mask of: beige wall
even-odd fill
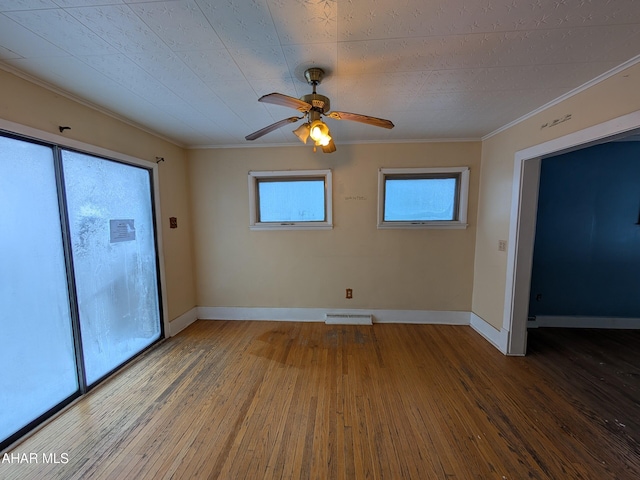
[[[338,151],[332,154],[313,153],[311,146],[262,148],[193,150],[189,153],[192,194],[198,306],[252,307],[357,308],[458,311],[469,311],[471,307],[480,153],[480,143],[428,143],[412,144],[338,145]],[[462,230],[377,230],[377,171],[381,167],[465,166],[470,166],[469,228]],[[333,173],[333,201],[334,229],[325,231],[249,231],[248,174],[250,170],[315,169],[331,168]],[[353,288],[353,300],[345,300],[345,288]]]
[[[472,311],[498,329],[502,327],[505,297],[507,254],[498,250],[498,240],[508,238],[510,218],[515,155],[517,151],[593,126],[640,109],[640,65],[637,64],[587,89],[532,117],[483,141],[475,261]],[[544,124],[571,113],[571,120],[549,128],[540,128]]]
[[[164,287],[167,294],[168,310],[165,315],[170,320],[193,308],[195,304],[195,287],[194,282],[188,178],[187,171],[188,165],[184,149],[58,94],[29,82],[10,73],[0,70],[0,119],[60,136],[62,144],[65,139],[70,139],[148,161],[155,161],[156,156],[164,157],[166,161],[159,164],[160,195],[162,219],[162,235],[166,280]],[[177,216],[179,224],[179,229],[169,229],[168,220],[169,216]],[[72,127],[61,136],[58,129],[60,125]]]
[[[196,291],[192,234],[192,228],[188,166],[185,151],[179,150],[160,154],[165,160],[159,164],[160,194],[162,218],[162,230],[165,273],[165,287],[169,311],[168,319],[172,320],[196,307]],[[169,228],[169,217],[177,217],[178,227],[174,229]]]
[[[500,239],[508,239],[514,156],[518,151],[640,109],[640,65],[636,65],[480,143],[444,143],[373,145],[341,145],[333,155],[313,154],[311,147],[185,150],[169,142],[0,70],[0,118],[57,135],[59,124],[72,127],[62,136],[153,162],[157,155],[166,158],[159,166],[162,230],[169,320],[196,306],[235,306],[471,310],[498,329],[503,323],[507,256],[496,248]],[[377,168],[382,167],[439,166],[444,165],[468,165],[472,168],[468,230],[376,230]],[[328,168],[334,171],[334,229],[330,231],[251,232],[248,228],[247,174],[249,170]],[[541,125],[571,113],[571,120],[551,128],[540,129]],[[179,229],[168,229],[168,217],[178,217]],[[344,300],[344,288],[354,288],[354,299]],[[355,196],[365,200],[346,200]]]

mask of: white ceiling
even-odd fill
[[[332,109],[391,119],[396,125],[393,131],[348,121],[326,120],[337,143],[481,138],[640,54],[640,0],[184,0],[162,1],[111,0],[0,0],[0,67],[26,75],[184,146],[231,146],[299,143],[291,131],[298,125],[288,125],[251,143],[243,139],[247,134],[298,112],[289,108],[259,103],[257,98],[273,91],[296,97],[312,92],[302,75],[309,66],[322,66],[329,74],[317,90],[331,99]],[[61,111],[60,124],[67,124]]]

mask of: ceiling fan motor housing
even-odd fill
[[[313,109],[322,113],[328,112],[330,109],[330,102],[329,98],[323,95],[315,93],[307,94],[299,98],[299,99],[312,105]]]
[[[324,114],[330,110],[330,102],[328,97],[316,93],[316,86],[320,84],[324,77],[325,73],[323,69],[317,67],[313,67],[306,70],[304,73],[305,78],[309,84],[313,86],[313,93],[302,96],[300,100],[312,105],[312,110],[308,113],[318,112]]]
[[[320,84],[323,78],[325,73],[323,69],[317,67],[308,68],[304,73],[305,78],[309,84],[314,85],[314,86]]]

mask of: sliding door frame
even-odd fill
[[[55,144],[51,145],[53,157],[57,192],[64,252],[71,321],[73,334],[77,376],[80,395],[84,395],[87,391],[87,386],[84,356],[82,346],[82,336],[80,326],[80,322],[77,291],[74,270],[71,237],[65,184],[62,163],[61,148]]]
[[[3,136],[52,148],[53,160],[67,284],[69,305],[78,383],[78,390],[4,440],[0,439],[0,451],[10,448],[12,444],[22,440],[27,434],[32,433],[42,424],[79,398],[98,385],[105,379],[129,363],[141,354],[168,336],[170,331],[167,316],[167,298],[163,287],[166,283],[165,278],[161,215],[159,193],[159,180],[158,163],[151,161],[147,161],[70,139],[54,134],[0,119],[0,132]],[[87,154],[98,158],[144,169],[148,172],[150,179],[151,206],[154,237],[160,330],[159,338],[88,386],[85,369],[82,345],[79,310],[73,261],[71,237],[62,159],[62,150]]]
[[[156,209],[154,181],[154,176],[150,165],[127,162],[79,149],[56,145],[56,159],[59,163],[60,179],[61,183],[59,193],[64,203],[64,219],[68,243],[64,246],[69,248],[69,260],[67,264],[70,269],[70,278],[73,283],[74,302],[73,306],[75,310],[74,334],[78,340],[76,347],[82,361],[82,366],[79,376],[81,383],[81,390],[83,394],[100,384],[104,380],[130,362],[153,345],[166,338],[164,316],[165,311],[162,300],[162,284],[160,274],[160,259],[158,243],[158,223],[156,219]],[[156,280],[156,286],[158,294],[158,311],[160,322],[160,331],[159,338],[146,347],[94,380],[89,385],[84,360],[84,351],[81,334],[82,326],[82,319],[80,318],[75,269],[73,261],[71,226],[69,221],[68,198],[65,190],[66,188],[63,153],[65,151],[89,156],[102,161],[112,162],[143,170],[149,175],[149,193],[151,197],[151,219],[154,237],[153,245],[155,250]]]
[[[30,143],[51,149],[51,161],[53,168],[59,220],[67,294],[67,303],[69,307],[69,319],[73,345],[77,385],[76,391],[35,418],[5,439],[0,439],[0,452],[28,434],[35,431],[39,426],[86,393],[84,377],[84,366],[82,356],[78,326],[77,304],[70,252],[69,231],[67,225],[67,215],[65,205],[59,158],[56,145],[50,142],[41,139],[29,137],[18,133],[0,128],[0,132],[3,137]]]

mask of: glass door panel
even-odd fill
[[[87,384],[92,384],[152,343],[161,336],[158,284],[150,175],[148,170],[75,152],[63,150],[62,154],[63,166],[79,312],[79,317]]]
[[[0,136],[0,204],[3,208],[0,243],[0,363],[2,370],[0,377],[0,444],[24,427],[74,394],[79,391],[66,272],[53,153],[50,147]]]

